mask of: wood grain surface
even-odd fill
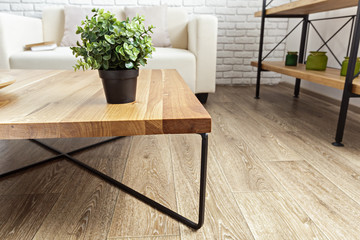
[[[42,223],[56,202],[60,194],[27,194],[25,195],[14,195],[0,196],[0,239],[32,239],[37,232]]]
[[[45,219],[42,225],[37,232],[34,239],[105,239],[109,231],[113,215],[116,202],[120,191],[92,174],[68,162],[73,172],[68,181],[63,181],[64,190],[52,210]],[[122,180],[132,139],[131,136],[117,140],[112,144],[108,144],[88,150],[84,152],[74,155],[74,157],[120,181]],[[78,145],[79,139],[62,139],[52,143],[54,146],[62,148],[65,151],[69,151],[74,145]],[[93,139],[81,139],[80,143],[85,145],[93,143]]]
[[[167,207],[177,212],[173,175],[169,145],[166,136],[151,136],[141,137],[135,136],[133,140],[122,182],[126,185]],[[118,197],[116,209],[113,215],[113,220],[108,237],[125,236],[140,236],[173,235],[178,234],[179,230],[179,223],[129,195],[125,193],[121,192]]]
[[[357,6],[358,2],[357,0],[298,0],[275,7],[271,7],[266,10],[266,15],[276,16],[277,15],[305,15],[313,13],[328,11],[333,10],[350,7]],[[262,11],[259,11],[254,14],[256,18],[262,16]]]
[[[281,61],[273,62],[266,61],[262,63],[262,69],[272,71],[279,73],[298,78],[319,84],[342,90],[344,88],[345,78],[346,77],[340,76],[340,70],[331,68],[328,68],[324,71],[306,70],[305,64],[299,64],[295,67],[285,66],[284,62]],[[353,81],[352,92],[360,95],[360,78],[355,78]],[[252,66],[256,67],[258,66],[257,62],[251,62]]]
[[[7,74],[1,73],[0,74],[0,89],[10,85],[12,84],[17,80],[12,76]]]
[[[181,235],[183,239],[254,239],[242,214],[236,205],[235,200],[227,183],[217,164],[215,157],[210,152],[208,156],[208,165],[206,201],[205,222],[203,227],[199,230],[195,232],[193,230],[181,225]],[[193,220],[197,222],[198,213],[200,170],[200,137],[191,135],[174,136],[170,136],[172,150],[171,150],[173,162],[175,182],[179,211]],[[212,143],[210,146],[214,146]]]
[[[217,120],[213,125],[213,130],[214,136],[209,139],[212,146],[219,146],[215,148],[210,148],[210,150],[221,163],[220,167],[223,171],[229,184],[233,192],[271,191],[279,191],[281,188],[277,180],[272,175],[263,163],[268,158],[259,158],[256,151],[247,144],[242,136],[249,136],[249,138],[258,137],[251,127],[234,127],[235,123],[242,119],[229,118],[230,112],[226,109],[214,104],[214,108],[210,106],[208,110],[212,112],[213,118]],[[240,112],[239,116],[245,117],[246,114]],[[249,121],[249,125],[254,121]],[[236,162],[232,160],[236,158]]]
[[[301,161],[295,162],[276,162],[268,163],[271,170],[275,173],[279,180],[290,193],[294,199],[298,202],[301,207],[315,223],[329,238],[334,239],[338,238],[347,239],[357,239],[359,235],[358,227],[360,224],[360,205],[339,189],[336,185],[332,183],[319,172],[306,162]]]
[[[253,86],[217,86],[216,94],[211,94],[205,107],[213,117],[213,131],[209,136],[208,170],[205,221],[204,225],[199,231],[193,231],[107,184],[93,175],[64,160],[56,161],[28,171],[0,179],[0,239],[68,239],[145,240],[232,239],[240,240],[257,239],[335,239],[358,240],[360,212],[359,186],[360,182],[360,109],[350,108],[344,139],[345,148],[336,148],[331,145],[335,131],[339,108],[339,102],[303,90],[299,99],[292,98],[293,88],[286,83],[273,86],[262,86],[261,100],[253,99],[255,90]],[[200,136],[193,134],[142,136],[127,137],[78,153],[75,157],[159,201],[193,220],[197,221],[200,163]],[[52,154],[25,140],[3,140],[0,146],[0,165],[7,169],[23,165],[22,159],[27,163],[38,161]],[[102,138],[40,139],[66,152],[104,139]]]
[[[254,234],[255,239],[274,240],[278,240],[282,239],[286,240],[291,239],[296,239],[300,240],[305,239],[321,239],[326,240],[327,238],[301,208],[291,196],[286,193],[272,192],[254,192],[252,193],[236,193],[235,196],[243,213],[248,223],[250,228]],[[271,222],[267,220],[271,218]],[[263,225],[258,223],[266,223]]]
[[[54,154],[48,151],[29,141],[19,140],[0,140],[0,151],[1,155],[0,168],[0,174],[37,162],[47,158],[55,156]]]
[[[172,133],[203,133],[211,131],[211,118],[181,77],[175,70],[141,70],[138,80],[136,102],[127,104],[107,104],[105,98],[100,80],[97,71],[74,72],[68,71],[12,70],[6,74],[12,74],[18,81],[0,92],[0,139],[54,138],[83,137],[123,136]]]

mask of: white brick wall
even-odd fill
[[[197,14],[211,14],[217,16],[219,21],[218,38],[217,81],[218,84],[252,84],[256,82],[256,69],[250,66],[250,60],[257,60],[260,29],[260,18],[254,18],[253,13],[261,9],[262,0],[0,0],[0,12],[7,12],[20,15],[37,17],[41,17],[41,12],[43,8],[51,5],[69,5],[92,6],[119,5],[135,6],[138,5],[149,5],[168,4],[169,6],[184,7],[190,15]],[[266,35],[264,48],[266,53],[268,51],[286,34],[288,25],[288,19],[268,19],[265,34]],[[266,73],[262,79],[262,83],[274,84],[280,82],[280,75],[272,73]],[[269,58],[269,60],[282,60],[284,56],[285,45],[280,45],[278,49]],[[288,0],[275,0],[276,4],[284,3]]]

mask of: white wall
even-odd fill
[[[346,54],[349,35],[350,31],[350,23],[333,39],[328,44],[341,62],[342,62]],[[314,22],[314,24],[317,29],[322,35],[325,40],[326,40],[342,26],[348,19],[338,19],[334,20],[329,20]],[[342,96],[342,91],[340,90],[321,85],[306,81],[302,81],[301,86],[302,87],[329,97],[340,100]],[[321,13],[314,14],[310,16],[310,19],[316,19],[325,17],[344,16],[356,14],[356,8],[348,8],[339,10]],[[322,42],[311,26],[309,34],[307,52],[317,50],[322,44]],[[286,45],[286,49],[297,51],[299,50],[299,45],[301,32],[301,28],[298,30],[287,39]],[[341,67],[332,56],[327,48],[323,47],[321,50],[327,52],[328,59],[328,66],[331,67],[340,69]],[[292,19],[289,22],[288,32],[301,20]],[[283,75],[281,80],[292,83],[296,82],[294,78]],[[360,106],[360,99],[355,99],[353,98],[349,101],[354,105]]]
[[[256,60],[257,55],[260,30],[260,18],[254,18],[253,13],[261,9],[262,0],[0,0],[0,12],[7,12],[20,15],[41,17],[42,8],[52,5],[78,5],[83,6],[126,5],[130,6],[166,4],[187,9],[189,15],[196,14],[209,14],[216,15],[219,21],[218,38],[217,83],[224,84],[248,84],[256,81],[256,70],[250,66],[250,60]],[[287,19],[273,19],[268,22],[266,30],[265,51],[270,49],[287,33]],[[261,83],[268,83],[273,84],[279,82],[281,76],[270,72],[265,73]],[[284,56],[285,45],[283,44],[272,56],[274,60],[281,60]],[[277,5],[289,1],[287,0],[275,0]]]

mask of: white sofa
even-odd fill
[[[189,21],[188,16],[185,10],[180,8],[168,8],[168,30],[173,48],[162,48],[158,47],[145,68],[160,69],[177,69],[191,89],[195,93],[209,93],[215,91],[216,66],[217,32],[217,17],[207,15],[195,16]],[[59,47],[53,51],[32,52],[23,50],[24,45],[44,41],[54,41],[59,45],[62,39],[64,30],[64,7],[52,7],[44,9],[42,19],[33,18],[0,13],[0,69],[73,69],[72,67],[76,61],[69,47]],[[125,13],[122,17],[125,19]]]

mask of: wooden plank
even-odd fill
[[[296,239],[300,240],[307,239],[328,239],[324,234],[307,215],[290,195],[284,192],[256,192],[252,193],[236,193],[234,194],[240,208],[251,230],[254,235],[255,239],[262,239],[266,240],[271,239],[277,240],[282,239],[286,240],[291,239]]]
[[[194,231],[180,224],[181,230],[172,235],[166,233],[144,237],[144,226],[150,225],[151,218],[140,228],[135,224],[122,231],[137,236],[109,236],[104,233],[109,230],[109,221],[119,224],[119,218],[111,219],[111,214],[125,210],[124,219],[129,222],[136,222],[138,218],[137,211],[143,211],[144,204],[126,200],[132,206],[140,206],[139,209],[129,207],[125,208],[119,203],[117,211],[109,206],[115,206],[110,189],[99,179],[66,161],[46,165],[27,172],[0,179],[0,197],[5,196],[0,202],[0,225],[8,220],[18,218],[11,228],[16,230],[11,234],[17,239],[32,239],[32,237],[21,237],[23,233],[29,232],[34,233],[39,229],[36,239],[54,239],[50,233],[56,234],[55,238],[104,239],[112,240],[129,239],[254,239],[253,234],[261,238],[260,233],[287,233],[291,236],[302,229],[306,235],[316,231],[311,222],[315,223],[320,230],[327,229],[325,233],[329,239],[357,239],[360,233],[355,215],[359,212],[359,197],[360,143],[359,139],[360,125],[359,112],[349,111],[345,138],[347,142],[345,148],[335,148],[329,143],[333,138],[334,131],[329,130],[338,117],[338,102],[328,101],[304,93],[298,100],[292,97],[293,90],[280,84],[276,86],[262,86],[262,100],[253,100],[254,87],[218,86],[216,94],[211,94],[206,105],[214,120],[214,130],[209,136],[209,156],[205,224],[201,230]],[[174,172],[175,192],[177,196],[177,204],[174,208],[192,219],[197,220],[200,156],[200,137],[196,135],[170,136],[171,146],[172,166],[169,171]],[[84,152],[75,156],[121,181],[128,153],[125,145],[129,146],[132,138],[126,138]],[[62,195],[49,213],[48,219],[27,217],[12,206],[21,207],[26,194],[46,195],[51,192]],[[11,148],[18,153],[12,156],[8,155],[6,162],[14,161],[20,164],[22,159],[36,160],[40,155],[29,145],[16,141],[8,141],[1,150],[0,161],[4,150]],[[300,167],[280,166],[281,170],[274,169],[267,160],[296,160],[302,164],[301,159],[295,159],[297,153],[303,160],[309,163],[309,169],[298,171]],[[65,151],[91,143],[91,139],[75,139],[55,140],[47,140]],[[273,190],[263,187],[267,177],[264,166],[286,186]],[[240,181],[236,190],[237,179],[244,179],[245,170],[238,165],[246,167],[256,176],[244,184]],[[149,166],[145,155],[130,165],[140,168]],[[41,207],[50,206],[49,202],[40,197],[35,203],[34,207],[42,211]],[[137,182],[148,181],[142,174],[134,171]],[[282,230],[273,225],[273,221],[290,224]],[[143,154],[144,145],[140,145],[135,154]],[[252,215],[248,213],[252,209],[257,212],[262,211],[261,215]],[[19,153],[28,151],[32,156],[23,156]],[[126,195],[119,190],[119,201]],[[346,233],[345,237],[333,234],[335,232]],[[98,187],[103,189],[98,191],[99,195],[93,194]],[[0,228],[0,236],[7,235],[8,229],[3,234]],[[95,201],[89,202],[96,196],[102,196]],[[85,206],[90,206],[89,211],[85,214]],[[151,232],[155,229],[150,226],[146,231]],[[159,164],[154,171],[163,166]],[[23,220],[16,215],[25,216]],[[92,235],[95,230],[99,235]],[[14,84],[4,89],[12,88]],[[32,211],[28,214],[38,214]]]
[[[346,149],[333,147],[330,143],[334,136],[338,114],[338,106],[333,104],[326,106],[324,101],[319,101],[314,97],[312,97],[307,94],[303,94],[301,100],[297,106],[297,117],[287,119],[289,124],[293,124],[301,128],[301,131],[289,132],[287,136],[283,135],[278,135],[288,146],[297,151],[299,155],[325,176],[339,188],[360,204],[360,190],[358,187],[360,184],[360,161],[358,161],[359,135],[359,115],[349,110],[348,117],[348,122],[345,134],[345,141]],[[277,86],[276,89],[268,88],[264,93],[272,92],[276,94],[276,100],[269,103],[263,100],[263,104],[271,110],[284,111],[284,102],[286,101],[283,93],[279,91],[282,86]]]
[[[0,195],[10,195],[33,194],[58,193],[62,192],[71,175],[74,173],[70,163],[59,160],[58,160],[21,172],[5,177],[0,179]],[[1,173],[20,168],[25,166],[45,159],[54,156],[54,154],[27,140],[0,140],[0,171]]]
[[[260,159],[265,160],[270,159],[269,156],[273,156],[271,160],[294,160],[294,158],[282,151],[283,146],[294,151],[299,156],[296,160],[305,160],[324,175],[338,187],[356,201],[360,204],[360,189],[356,186],[359,186],[360,164],[357,160],[359,152],[359,115],[349,110],[347,127],[345,132],[346,148],[334,148],[330,143],[333,139],[336,128],[336,123],[338,116],[338,104],[330,103],[325,100],[319,101],[316,96],[310,96],[309,93],[304,93],[300,99],[294,99],[291,94],[293,88],[286,87],[281,84],[277,86],[262,86],[265,88],[262,92],[262,101],[246,101],[247,94],[238,94],[239,92],[246,93],[245,88],[227,89],[217,88],[218,94],[224,94],[223,91],[229,96],[234,96],[233,101],[239,103],[238,106],[232,106],[229,108],[229,116],[225,119],[232,119],[236,115],[230,116],[230,109],[242,116],[244,111],[252,115],[256,119],[260,120],[261,125],[266,127],[265,129],[258,127],[262,137],[258,136],[258,132],[255,128],[251,128],[252,121],[241,121],[244,129],[250,130],[244,139],[252,148],[256,149],[255,153]],[[276,137],[272,142],[265,141],[265,131],[268,131]],[[208,109],[215,121],[214,126],[219,122],[224,122],[224,119],[219,119],[212,109]],[[295,129],[291,130],[281,131],[281,127],[289,125],[293,125]],[[268,113],[273,113],[274,118],[267,118]],[[276,145],[275,142],[281,142],[281,145]],[[221,105],[226,108],[228,103]],[[249,94],[253,94],[252,90]]]
[[[163,121],[164,133],[207,133],[211,132],[211,118],[210,116],[202,105],[198,100],[184,81],[180,81],[181,77],[177,71],[166,71],[164,74],[164,104]],[[191,119],[196,118],[192,121],[179,121],[175,119]],[[184,131],[189,128],[193,131]],[[170,79],[178,79],[175,81],[170,81]]]
[[[0,73],[0,89],[8,86],[14,83],[15,81],[16,83],[16,80],[14,76],[9,75],[2,73]]]
[[[284,118],[283,121],[286,121],[288,125],[293,125],[295,130],[291,132],[300,134],[304,132],[309,134],[309,136],[314,135],[314,138],[327,144],[334,140],[334,136],[336,131],[336,123],[338,119],[340,102],[332,103],[323,100],[319,101],[316,96],[311,97],[307,93],[303,98],[297,99],[292,97],[292,89],[287,88],[288,94],[282,93],[279,88],[282,88],[282,83],[278,86],[270,87],[262,92],[262,102],[263,108],[267,108],[277,114],[286,113],[290,114],[289,116]],[[359,114],[348,110],[348,119],[345,130],[345,145],[356,148],[360,146],[358,141],[360,132],[359,125]]]
[[[270,168],[286,189],[318,227],[324,232],[329,239],[358,239],[359,233],[358,227],[360,224],[360,205],[357,203],[306,162],[296,161],[298,162],[271,162],[267,163]]]
[[[218,165],[217,161],[222,162],[222,159],[215,159],[211,151],[209,151],[208,160],[205,219],[204,226],[196,232],[184,225],[180,225],[182,239],[245,239],[249,240],[254,239],[241,212],[238,207],[228,184]],[[199,191],[200,159],[200,147],[201,137],[193,135],[171,135],[170,137],[176,190],[177,202],[180,213],[197,222],[198,213]],[[210,149],[218,147],[211,144]]]
[[[61,193],[64,189],[74,171],[73,165],[67,162],[62,159],[43,165],[33,168],[29,170],[12,175],[4,179],[11,179],[12,183],[11,187],[9,187],[3,190],[2,195],[34,194],[53,193]]]
[[[246,94],[238,94],[239,91],[243,92],[247,88],[242,87],[233,89],[223,88],[224,93],[232,99],[232,102],[219,104],[215,101],[206,105],[208,110],[216,121],[214,125],[218,124],[223,132],[226,133],[228,139],[237,141],[238,146],[244,145],[243,142],[248,143],[244,146],[249,146],[250,150],[263,161],[275,161],[304,160],[294,149],[287,146],[286,142],[282,141],[279,136],[290,131],[297,131],[297,129],[282,118],[290,116],[283,110],[276,110],[276,108],[267,106],[267,101],[264,101],[248,100],[248,94],[253,94],[253,90]],[[256,148],[256,152],[251,150]],[[265,94],[269,94],[265,90]],[[242,149],[240,146],[238,149]]]
[[[0,196],[0,239],[33,239],[34,236],[47,215],[57,200],[60,194],[32,194],[30,195],[12,195]]]
[[[144,236],[141,237],[141,240],[181,240],[180,235],[176,235],[172,236],[154,236],[150,237]],[[121,238],[116,237],[114,238],[107,238],[107,240],[139,240],[139,238],[137,237],[119,237]]]
[[[2,113],[0,117],[0,137],[4,139],[41,138],[93,137],[116,136],[143,135],[150,134],[211,132],[211,118],[204,108],[194,95],[176,70],[141,70],[138,78],[137,97],[136,102],[128,104],[107,104],[103,92],[101,82],[96,71],[75,72],[69,71],[39,71],[23,70],[22,72],[14,71],[14,76],[20,80],[0,92],[0,108]],[[32,79],[38,79],[31,83],[25,76],[29,73]],[[12,70],[6,74],[13,74]]]
[[[287,161],[294,160],[295,155],[289,155],[282,151],[284,147],[292,150],[299,156],[296,160],[305,160],[308,162],[354,200],[360,203],[360,189],[356,186],[359,186],[360,164],[357,160],[359,152],[357,149],[360,145],[358,140],[359,138],[359,114],[349,111],[348,118],[348,122],[345,134],[347,142],[346,148],[334,148],[329,142],[333,140],[338,114],[338,104],[330,103],[324,100],[319,101],[316,96],[311,96],[307,93],[303,93],[300,99],[294,99],[291,94],[293,88],[286,87],[281,84],[277,86],[262,86],[265,88],[262,92],[262,101],[246,101],[247,94],[244,88],[231,89],[227,88],[223,89],[218,87],[218,94],[226,94],[234,97],[233,101],[240,104],[227,108],[228,103],[222,104],[223,107],[229,109],[227,118],[218,118],[216,113],[212,109],[208,109],[215,121],[214,126],[219,122],[223,123],[228,119],[234,118],[235,114],[243,116],[243,111],[251,115],[258,120],[265,129],[258,127],[259,131],[251,127],[253,121],[241,120],[243,128],[249,130],[244,139],[253,149],[257,149],[255,153],[261,160],[274,160]],[[266,140],[266,130],[275,137],[272,142]],[[291,130],[281,131],[281,127],[289,125],[293,125],[295,129]],[[273,113],[274,118],[267,118],[268,113]],[[231,116],[230,108],[233,110]],[[225,160],[223,166],[227,165]],[[249,94],[254,94],[251,90]],[[262,132],[260,137],[258,132]],[[277,142],[282,143],[277,146]],[[238,129],[234,127],[231,129]]]
[[[176,201],[169,143],[166,136],[139,136],[133,137],[133,141],[131,147],[122,183],[130,187],[165,206],[177,212]],[[107,238],[134,237],[152,236],[163,235],[177,235],[179,232],[179,223],[171,218],[167,216],[127,194],[120,191],[113,216],[112,224]]]
[[[304,132],[303,134],[296,133],[291,136],[293,139],[289,145],[297,146],[299,154],[302,154],[308,163],[317,170],[339,188],[359,204],[360,204],[360,162],[354,159],[358,159],[358,155],[351,154],[350,150],[344,151],[341,149],[331,147],[329,143],[312,134]],[[317,140],[317,144],[310,143]],[[358,154],[358,151],[354,152]]]
[[[221,162],[220,166],[233,192],[239,192],[270,191],[281,191],[282,189],[278,182],[267,168],[261,161],[266,161],[273,155],[268,151],[268,158],[260,158],[257,156],[258,150],[255,148],[245,140],[249,135],[253,135],[250,139],[255,141],[260,134],[255,133],[249,123],[254,123],[254,120],[250,118],[244,120],[247,116],[241,111],[235,111],[236,114],[232,113],[218,105],[209,108],[209,111],[217,121],[213,126],[213,134],[210,138],[211,148],[209,149],[220,163]],[[264,141],[257,141],[267,150],[270,149],[264,146]],[[236,122],[242,122],[242,127],[235,126]],[[238,119],[235,119],[235,116],[242,116]],[[274,155],[273,158],[277,158],[279,157]],[[256,129],[261,129],[258,125]]]
[[[102,181],[98,181],[98,184],[85,186],[84,181],[80,186],[87,190],[84,192],[78,192],[76,186],[69,187],[66,192],[62,194],[58,201],[46,218],[33,239],[105,239],[110,225],[111,224],[112,214],[119,191],[117,189]],[[89,175],[93,178],[95,178],[86,171],[85,174]]]
[[[98,138],[94,137],[95,138],[60,138],[42,139],[38,139],[39,141],[49,145],[63,152],[70,152],[77,149],[97,143],[103,141],[110,139],[111,138],[106,137],[102,138]],[[89,152],[89,151],[93,154],[95,154],[100,157],[100,156],[109,155],[109,152],[100,150],[96,151],[88,150],[84,152]],[[109,144],[105,144],[94,148],[95,149],[100,148],[106,150]],[[123,143],[119,142],[119,147],[121,147]],[[19,141],[17,140],[7,140],[10,141]],[[77,157],[80,155],[76,155]]]
[[[1,158],[0,165],[0,174],[26,166],[56,155],[42,148],[36,144],[26,140],[0,140],[0,160]]]
[[[71,163],[71,168],[75,170],[68,182],[62,183],[65,187],[59,199],[38,230],[34,238],[35,239],[106,239],[109,231],[117,198],[120,191],[116,188],[90,173],[78,167]],[[131,137],[118,140],[115,142],[104,145],[100,148],[95,148],[76,155],[75,157],[82,161],[120,181],[122,179],[131,142]],[[65,141],[71,141],[69,138]]]
[[[268,16],[291,15],[305,15],[314,13],[327,11],[345,8],[350,7],[357,6],[359,0],[298,0],[290,3],[285,4],[267,9],[265,14]],[[262,11],[259,11],[254,14],[255,17],[262,17]]]
[[[276,61],[272,62],[265,61],[261,64],[263,69],[279,73],[298,78],[316,83],[338,89],[343,90],[345,81],[345,77],[340,76],[340,70],[331,68],[327,68],[325,71],[321,71],[307,70],[305,64],[299,64],[295,67],[289,66],[285,66],[284,62],[278,61],[277,63]],[[360,95],[360,78],[353,79],[353,85],[352,92]],[[251,66],[257,67],[259,63],[255,62],[251,62]]]

